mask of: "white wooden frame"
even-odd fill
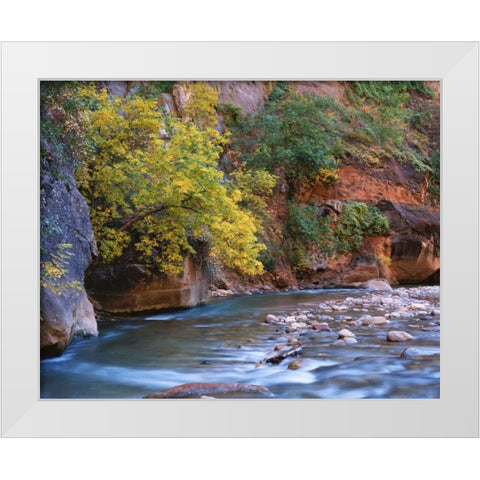
[[[2,435],[12,437],[60,437],[64,436],[125,437],[226,437],[319,437],[478,436],[478,125],[478,60],[479,44],[474,42],[340,42],[277,42],[47,43],[2,43]],[[105,79],[326,80],[383,79],[388,80],[441,80],[441,144],[441,301],[442,315],[441,338],[441,398],[429,400],[168,400],[156,401],[130,400],[39,400],[39,208],[38,87],[40,79]]]

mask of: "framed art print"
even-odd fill
[[[477,436],[478,428],[478,43],[409,43],[169,42],[165,43],[5,43],[2,48],[2,434],[8,436],[304,436]],[[295,422],[277,421],[295,414]]]

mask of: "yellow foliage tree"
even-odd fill
[[[93,87],[85,87],[81,93],[91,106],[84,111],[85,138],[89,140],[83,160],[77,171],[78,184],[89,205],[94,232],[98,242],[101,261],[109,263],[122,255],[132,243],[144,262],[156,264],[161,271],[169,275],[181,272],[185,254],[195,252],[191,239],[208,243],[212,255],[227,265],[247,274],[256,274],[262,272],[262,264],[256,259],[264,246],[257,241],[257,226],[253,214],[242,206],[242,192],[218,170],[218,159],[228,138],[216,130],[215,104],[217,100],[217,93],[205,84],[194,84],[185,108],[188,116],[181,119],[162,114],[155,101],[133,95],[126,98],[110,98],[105,90],[99,92]]]

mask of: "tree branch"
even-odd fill
[[[124,224],[119,228],[119,231],[123,231],[127,229],[134,224],[144,219],[149,216],[159,212],[174,208],[180,208],[192,211],[198,214],[201,213],[192,207],[186,206],[187,205],[167,206],[163,205],[159,207],[155,207],[140,214],[137,214],[133,216]]]

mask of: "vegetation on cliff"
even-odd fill
[[[301,93],[289,82],[275,82],[264,107],[245,115],[236,105],[220,103],[215,85],[202,82],[129,82],[123,95],[113,93],[97,82],[41,82],[41,157],[50,162],[73,162],[76,182],[88,205],[99,252],[97,261],[106,264],[122,261],[138,261],[168,275],[181,273],[185,255],[205,256],[213,267],[234,269],[242,274],[253,275],[275,270],[280,264],[299,273],[308,267],[313,250],[326,258],[361,250],[365,237],[385,235],[390,231],[387,219],[375,206],[355,200],[345,202],[341,211],[328,216],[315,199],[305,200],[299,194],[318,185],[336,185],[341,165],[354,161],[369,169],[388,159],[411,167],[425,178],[431,202],[438,203],[439,185],[439,147],[431,139],[431,112],[414,104],[418,99],[429,98],[433,92],[422,82],[345,82],[345,101],[312,93]],[[42,283],[55,278],[56,289],[68,256],[67,246],[58,245],[57,251],[50,252],[42,264]],[[42,217],[42,235],[54,226],[55,219]],[[165,92],[176,102],[175,108],[166,108]],[[286,199],[283,210],[275,204],[282,194]]]
[[[273,176],[260,170],[255,174],[239,170],[229,179],[217,168],[220,155],[228,138],[228,134],[221,135],[216,129],[216,92],[202,83],[190,87],[181,117],[166,115],[153,99],[137,94],[112,98],[107,91],[94,83],[82,85],[59,84],[61,94],[48,97],[50,112],[55,108],[65,112],[73,101],[75,106],[76,124],[81,132],[68,147],[75,150],[77,186],[89,205],[92,224],[99,249],[99,262],[112,263],[132,247],[142,262],[153,265],[168,276],[181,272],[185,255],[196,253],[195,244],[204,243],[208,245],[210,258],[219,260],[225,265],[247,274],[261,273],[263,268],[257,257],[264,247],[257,239],[259,223],[254,215],[263,205],[259,195],[267,195],[274,185]],[[63,151],[63,138],[56,134],[56,125],[45,118],[44,131],[49,127],[53,133],[48,136]]]
[[[337,178],[336,172],[339,159],[343,152],[341,145],[341,126],[336,115],[342,115],[342,109],[333,99],[312,95],[300,95],[285,82],[278,82],[273,91],[264,109],[254,115],[240,116],[236,115],[234,119],[230,118],[227,124],[232,133],[231,147],[248,168],[256,169],[261,168],[282,174],[292,191],[301,183],[308,181],[334,182]]]
[[[48,186],[49,192],[43,191],[41,195],[40,208],[40,286],[59,296],[72,289],[81,290],[83,284],[78,280],[69,279],[68,274],[71,269],[70,263],[76,261],[72,248],[72,244],[64,241],[68,234],[65,230],[65,218],[59,218],[59,213],[52,214],[53,208],[48,204],[56,202],[54,198],[48,200],[48,197],[59,196],[58,192],[54,193],[52,182],[59,182],[69,189],[72,179],[70,173],[77,163],[78,148],[83,142],[83,130],[80,124],[79,117],[81,105],[78,95],[78,84],[72,81],[68,86],[62,82],[48,82],[42,83],[40,103],[40,160],[42,191]],[[48,177],[50,185],[46,185]]]

